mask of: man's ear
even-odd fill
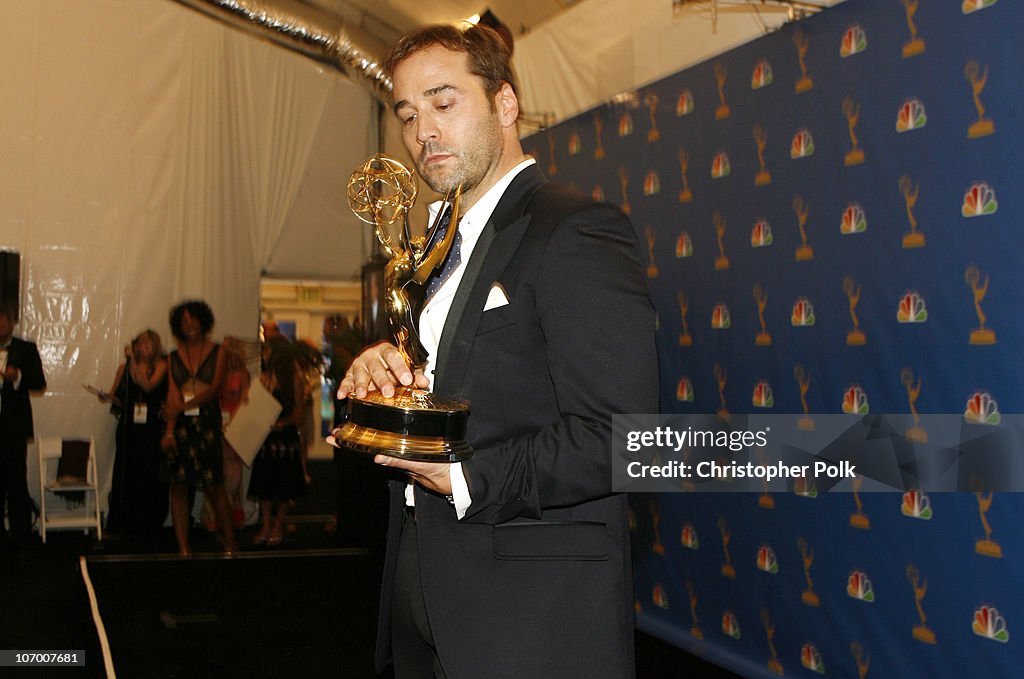
[[[501,124],[506,127],[514,126],[519,116],[519,106],[517,97],[510,84],[506,82],[503,82],[495,95],[495,105],[500,117]]]

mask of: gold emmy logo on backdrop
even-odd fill
[[[855,476],[852,480],[852,492],[857,511],[850,515],[849,522],[850,526],[856,528],[866,530],[870,529],[870,520],[863,512],[863,506],[859,496],[859,491],[863,481],[863,476]]]
[[[996,343],[996,336],[994,331],[985,327],[987,318],[981,307],[981,303],[986,296],[989,284],[989,278],[986,274],[984,284],[979,287],[980,273],[976,266],[971,265],[965,271],[965,282],[972,289],[974,308],[979,321],[979,327],[970,332],[969,343],[973,345],[990,345]]]
[[[849,310],[853,325],[853,329],[847,333],[846,340],[846,344],[852,346],[863,346],[866,342],[866,337],[863,331],[859,330],[859,320],[855,310],[859,303],[862,289],[860,285],[856,285],[852,277],[846,276],[843,282],[843,289],[847,297]]]
[[[801,601],[810,606],[818,607],[820,604],[819,596],[813,591],[813,582],[810,575],[810,568],[813,563],[814,557],[813,550],[809,551],[808,544],[804,537],[799,537],[797,542],[799,550],[801,554],[804,572],[807,585],[807,589],[803,590],[801,594]]]
[[[679,306],[682,325],[682,330],[679,336],[679,346],[687,347],[692,346],[693,340],[691,335],[688,330],[687,315],[689,306],[686,294],[681,289],[677,294],[677,301]]]
[[[649,503],[649,509],[652,519],[654,537],[652,545],[652,552],[658,555],[665,555],[665,548],[660,538],[660,532],[659,528],[660,522],[660,511],[655,501],[651,500]]]
[[[853,656],[858,673],[858,679],[865,679],[870,666],[870,657],[865,658],[862,645],[858,642],[851,642],[850,649],[851,655]]]
[[[912,178],[908,175],[903,175],[899,181],[899,189],[904,198],[908,220],[911,228],[910,232],[904,235],[902,242],[902,247],[906,249],[921,247],[925,246],[925,238],[924,234],[917,231],[918,222],[913,213],[913,209],[916,205],[921,185],[913,186]]]
[[[907,22],[911,37],[904,45],[902,51],[902,58],[908,58],[925,52],[925,41],[917,36],[917,29],[913,19],[918,9],[919,0],[900,0],[904,8]]]
[[[692,199],[692,193],[689,187],[687,172],[688,174],[689,158],[687,152],[684,147],[680,147],[677,155],[680,168],[682,183],[682,188],[679,194],[678,199],[679,203],[689,203]]]
[[[758,504],[761,508],[770,510],[775,508],[774,498],[770,495],[768,490],[769,484],[767,476],[762,478],[762,493],[759,497]],[[762,447],[756,448],[756,456],[760,466],[765,467],[768,463],[767,457]]]
[[[976,553],[985,556],[1002,559],[1003,553],[1000,545],[991,539],[992,529],[987,519],[987,514],[991,507],[994,493],[990,489],[986,496],[982,491],[982,480],[976,476],[971,478],[971,485],[978,503],[980,517],[985,535],[985,537],[976,541],[975,548]]]
[[[813,88],[813,79],[808,75],[806,61],[806,55],[809,44],[809,40],[802,29],[797,28],[793,36],[793,43],[797,50],[801,77],[796,83],[794,89],[796,93],[804,93]]]
[[[619,165],[619,175],[622,200],[621,208],[624,213],[628,215],[631,213],[631,205],[628,196],[627,190],[629,182],[628,172],[624,165]]]
[[[778,658],[777,650],[774,644],[773,639],[775,635],[775,627],[772,621],[769,611],[766,609],[762,609],[761,614],[762,625],[763,624],[770,653],[770,657],[767,664],[769,670],[778,675],[784,675],[783,667]]]
[[[603,159],[605,155],[602,138],[603,126],[603,120],[599,114],[595,113],[593,117],[596,141],[596,145],[594,155],[594,159],[597,160]]]
[[[730,420],[730,413],[727,407],[725,395],[725,389],[727,382],[727,372],[721,364],[716,362],[714,365],[714,372],[716,379],[718,392],[720,400],[720,407],[716,414],[724,421]]]
[[[731,579],[736,579],[736,572],[731,563],[731,557],[728,546],[731,538],[731,534],[725,517],[719,517],[717,524],[722,539],[722,543],[725,561],[721,569],[722,576]]]
[[[690,630],[690,635],[699,640],[703,640],[704,636],[702,631],[699,626],[696,608],[699,599],[692,581],[687,581],[686,585],[689,597],[692,624]]]
[[[654,247],[656,239],[656,235],[653,229],[649,224],[645,228],[645,234],[648,248],[649,262],[647,269],[647,274],[649,278],[656,278],[659,274],[659,270],[654,257]]]
[[[756,186],[764,186],[771,183],[771,172],[766,169],[766,163],[764,157],[764,151],[767,139],[767,134],[763,126],[758,122],[753,128],[753,137],[757,146],[757,153],[760,170],[756,173],[754,182]]]
[[[658,129],[655,115],[659,99],[656,93],[651,92],[646,95],[645,99],[645,103],[648,107],[650,126],[647,136],[647,140],[650,144],[656,141],[660,138],[660,133]]]
[[[717,242],[719,250],[719,256],[716,258],[714,266],[715,270],[728,270],[730,265],[729,260],[725,253],[724,242],[724,237],[726,230],[726,224],[725,220],[717,210],[713,214],[713,219],[715,226]]]
[[[802,196],[796,196],[793,201],[792,205],[798,219],[798,227],[800,232],[802,244],[796,248],[795,259],[798,261],[806,261],[814,258],[813,248],[807,243],[807,235],[805,225],[807,221],[809,210],[805,204]]]
[[[766,328],[766,321],[764,316],[767,300],[767,295],[763,292],[763,287],[761,283],[755,283],[753,290],[753,297],[757,305],[758,311],[758,318],[761,328],[760,332],[758,332],[755,338],[755,346],[771,346],[772,339]]]
[[[926,616],[921,603],[927,592],[927,579],[920,585],[920,573],[915,565],[909,564],[906,570],[906,577],[911,584],[913,589],[915,599],[915,603],[920,620],[920,624],[913,626],[912,631],[913,638],[924,643],[932,644],[936,644],[936,637],[934,632],[927,627],[926,622]]]
[[[859,121],[860,109],[860,105],[854,101],[848,97],[843,100],[842,109],[847,120],[848,130],[851,141],[851,148],[845,156],[844,163],[847,167],[863,163],[865,159],[865,155],[863,150],[859,148],[859,142],[856,134],[855,129]]]
[[[715,114],[716,120],[723,120],[730,116],[731,110],[726,100],[724,89],[728,74],[726,66],[720,62],[715,62],[714,69],[720,103],[716,109]]]
[[[549,151],[550,162],[548,168],[548,174],[552,176],[556,175],[558,171],[555,152],[556,142],[554,134],[552,131],[548,131],[547,136]]]
[[[920,427],[920,416],[916,408],[916,402],[920,396],[921,384],[921,380],[919,377],[916,385],[914,385],[914,372],[909,368],[904,368],[901,372],[901,381],[907,392],[909,406],[913,420],[913,426],[907,429],[905,433],[906,439],[912,442],[919,443],[928,443],[928,438],[927,431]]]
[[[451,195],[451,221],[444,237],[439,239],[440,212],[425,237],[411,238],[407,213],[416,200],[417,187],[415,175],[397,160],[379,154],[371,157],[351,175],[348,185],[348,204],[358,218],[372,226],[375,234],[389,260],[385,268],[386,313],[396,345],[409,365],[419,370],[426,364],[427,354],[419,339],[410,297],[411,288],[422,287],[448,254],[457,231],[461,186]],[[399,386],[390,399],[375,390],[362,399],[349,395],[347,408],[348,416],[346,424],[332,432],[329,442],[369,454],[382,454],[410,460],[447,462],[467,459],[473,453],[465,439],[469,405],[463,401],[445,401],[422,389]],[[396,243],[386,228],[397,222],[401,222],[401,233]]]
[[[803,431],[815,431],[815,422],[809,415],[809,405],[806,397],[810,384],[810,378],[801,364],[794,365],[794,377],[798,384],[803,412],[803,416],[797,420],[797,429]]]
[[[973,139],[990,135],[995,132],[995,122],[985,116],[985,108],[980,99],[980,95],[986,86],[988,74],[988,67],[986,66],[979,79],[979,62],[970,59],[966,64],[964,73],[967,80],[971,85],[974,104],[978,113],[978,120],[969,126],[967,137]]]

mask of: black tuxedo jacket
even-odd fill
[[[437,650],[449,679],[523,679],[620,678],[633,676],[633,599],[625,496],[611,494],[611,417],[613,413],[655,413],[658,406],[658,376],[654,337],[655,321],[633,227],[617,208],[596,203],[547,183],[535,165],[517,175],[498,203],[471,256],[442,333],[433,390],[441,397],[467,399],[471,405],[467,436],[475,454],[462,464],[473,502],[461,522],[445,499],[416,486],[416,517],[424,598]],[[378,664],[387,660],[389,649],[389,614],[405,484],[392,481],[390,526],[382,596]],[[499,284],[510,303],[483,311],[488,293]]]
[[[19,387],[16,391],[12,382],[6,380],[0,390],[0,437],[7,441],[16,438],[30,439],[34,437],[34,431],[30,396],[30,392],[46,389],[46,383],[38,351],[34,343],[14,337],[8,348],[7,366],[17,368],[22,372]]]

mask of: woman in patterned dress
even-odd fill
[[[180,556],[191,556],[189,543],[190,509],[188,501],[189,488],[200,488],[214,509],[218,525],[224,534],[225,553],[230,556],[236,552],[234,532],[223,483],[222,420],[219,399],[226,375],[224,352],[209,337],[214,321],[213,313],[204,301],[192,300],[177,305],[170,313],[170,326],[179,346],[168,356],[168,397],[165,409],[166,429],[161,444],[170,478],[171,515]]]

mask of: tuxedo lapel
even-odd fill
[[[468,364],[469,354],[490,288],[508,265],[529,225],[530,217],[525,211],[531,197],[546,181],[535,164],[521,171],[506,190],[481,234],[468,263],[444,325],[438,349],[437,372],[435,376],[433,391],[445,397],[458,397]]]

